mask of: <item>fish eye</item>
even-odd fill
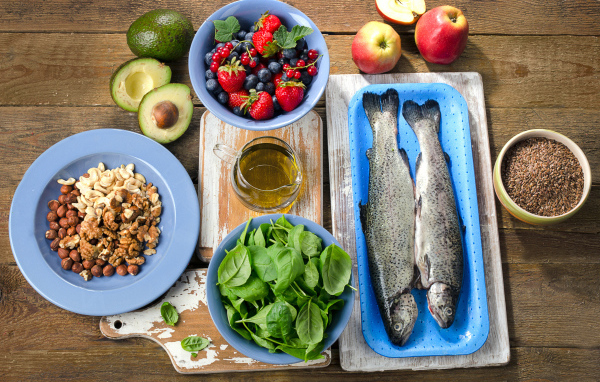
[[[398,323],[397,322],[394,326],[394,328],[396,331],[400,331],[402,329],[402,325]]]
[[[453,308],[448,307],[447,306],[444,310],[445,315],[448,316],[452,315],[453,310],[451,309]]]

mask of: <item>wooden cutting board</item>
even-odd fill
[[[158,301],[151,306],[135,311],[117,315],[102,317],[100,321],[100,331],[107,337],[113,339],[121,339],[133,337],[142,337],[150,339],[161,345],[169,356],[175,369],[180,373],[188,374],[245,371],[278,370],[287,369],[325,367],[331,363],[331,349],[323,352],[325,358],[317,361],[301,362],[291,365],[275,365],[263,363],[249,358],[238,352],[220,335],[211,318],[207,306],[205,282],[207,270],[203,269],[187,270],[170,290]],[[180,340],[193,335],[204,337],[212,341],[208,347],[197,353],[197,357],[193,357],[190,352],[183,350]],[[160,307],[164,301],[170,302],[176,309],[179,314],[179,320],[174,327],[165,324],[160,313]]]
[[[297,122],[279,129],[267,131],[252,131],[236,128],[220,120],[207,110],[201,118],[200,127],[199,176],[199,192],[201,224],[198,251],[201,260],[208,262],[212,256],[212,250],[217,247],[224,237],[238,225],[245,222],[251,217],[262,215],[247,208],[238,200],[231,187],[230,180],[230,165],[217,157],[213,152],[213,147],[218,143],[223,143],[237,150],[241,149],[251,139],[262,136],[272,136],[282,139],[290,145],[298,157],[302,166],[303,182],[300,193],[291,208],[284,212],[304,217],[322,225],[322,163],[323,123],[316,111],[311,111]]]
[[[510,352],[495,203],[492,179],[492,163],[490,155],[482,78],[478,73],[418,73],[412,74],[358,75],[331,75],[326,92],[327,125],[333,233],[342,246],[353,258],[356,265],[356,250],[348,126],[348,105],[356,91],[370,84],[389,83],[446,83],[460,92],[465,99],[468,107],[477,192],[490,324],[490,331],[486,343],[473,354],[457,356],[437,356],[402,358],[388,358],[378,355],[367,345],[362,334],[359,297],[357,292],[353,311],[348,326],[339,339],[341,368],[348,371],[373,371],[411,369],[416,370],[503,365],[509,362]],[[358,280],[356,266],[354,277]]]

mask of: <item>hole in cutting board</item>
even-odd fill
[[[120,329],[123,325],[123,323],[119,320],[118,320],[113,323],[115,324],[113,324],[115,329]]]

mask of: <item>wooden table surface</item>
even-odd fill
[[[576,142],[588,156],[594,181],[586,206],[567,223],[545,228],[526,225],[509,216],[497,201],[497,209],[512,359],[508,366],[437,371],[380,372],[375,375],[343,372],[335,348],[332,365],[324,369],[205,375],[201,380],[273,380],[354,381],[376,378],[381,381],[412,380],[600,380],[600,171],[600,22],[600,4],[597,0],[545,1],[507,0],[458,0],[448,3],[463,10],[470,24],[469,42],[463,55],[450,66],[427,64],[420,56],[413,40],[414,26],[395,26],[402,39],[403,54],[393,73],[478,71],[483,78],[492,159],[511,136],[531,128],[546,128],[561,132]],[[0,160],[2,172],[0,180],[0,381],[35,380],[191,380],[176,373],[166,353],[158,344],[141,338],[114,341],[104,338],[99,330],[99,319],[67,312],[46,301],[24,279],[11,252],[8,234],[9,211],[14,191],[31,163],[51,145],[75,133],[109,127],[139,132],[136,114],[123,111],[112,102],[107,86],[114,68],[132,57],[124,36],[131,22],[145,12],[157,8],[172,8],[188,16],[197,29],[208,16],[229,1],[135,1],[0,0]],[[331,55],[331,74],[359,73],[351,58],[350,45],[357,30],[368,21],[380,19],[373,0],[287,0],[310,17],[323,32]],[[191,127],[178,141],[165,146],[182,162],[194,183],[198,183],[199,121],[205,109],[197,99]],[[190,84],[186,57],[171,64],[174,82]],[[324,165],[324,226],[331,230],[328,166]],[[315,107],[325,123],[325,97]],[[427,0],[428,10],[446,2]],[[203,266],[196,259],[189,267]]]

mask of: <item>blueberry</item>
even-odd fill
[[[217,73],[212,72],[209,68],[205,73],[205,78],[208,80],[212,79],[216,79],[217,77]]]
[[[299,50],[303,50],[306,44],[306,42],[305,38],[300,38],[296,43],[296,49]]]
[[[308,54],[304,53],[303,52],[300,56],[300,59],[305,60],[303,61],[307,62],[309,58],[308,59]]]
[[[240,40],[244,40],[245,36],[247,33],[248,32],[244,30],[240,30],[240,31],[236,33],[235,37],[236,37]]]
[[[212,63],[212,59],[213,53],[209,52],[207,53],[206,53],[205,57],[205,61],[206,65],[210,65]]]
[[[221,42],[217,44],[215,48],[217,49],[225,46],[225,43],[223,42]]]
[[[273,95],[275,92],[275,88],[276,90],[274,83],[270,82],[267,82],[265,85],[264,91],[265,91],[271,95]]]
[[[249,32],[245,35],[244,40],[251,41],[252,41],[252,37],[254,33],[253,32]]]
[[[213,92],[220,86],[217,80],[215,79],[208,79],[206,82],[206,87],[208,91]]]
[[[254,69],[248,66],[247,67],[246,65],[245,70],[247,76],[252,74],[252,70]]]
[[[309,86],[311,84],[313,77],[306,71],[302,71],[301,74],[300,80],[305,86]]]
[[[280,79],[281,79],[281,81],[285,82],[290,81],[290,79],[286,74],[285,72],[284,72]]]
[[[260,70],[259,70],[257,74],[260,81],[265,83],[270,81],[272,76],[271,77],[271,72],[269,69],[265,68],[264,68]]]
[[[238,106],[237,106],[233,108],[233,112],[234,114],[239,116],[243,116],[243,110]]]
[[[239,55],[240,57],[239,53],[234,51],[235,52],[230,53],[230,54],[227,59],[228,61],[232,61],[234,57],[239,60]]]
[[[261,82],[259,82],[256,86],[256,90],[257,92],[264,91],[265,91],[265,83]]]
[[[273,95],[272,98],[273,102],[274,110],[278,111],[282,109],[281,108],[275,95]]]
[[[249,32],[255,32],[256,30],[256,29],[255,25],[252,25],[249,30]]]
[[[259,80],[257,76],[253,74],[250,74],[245,78],[243,86],[246,90],[249,90],[255,88],[259,82]]]
[[[233,46],[233,51],[238,52],[236,53],[241,53],[241,44],[239,40],[234,40],[236,39],[230,41]]]
[[[268,70],[269,70],[274,74],[281,72],[282,68],[282,64],[276,61],[275,61],[268,64]]]
[[[278,60],[278,63],[283,66],[283,65],[288,64],[289,64],[289,59],[283,58],[282,58]]]
[[[296,57],[297,53],[295,49],[283,49],[282,53],[284,58],[291,59]]]
[[[297,63],[299,59],[297,58],[293,58],[291,59],[290,60],[290,64],[292,67],[296,67],[297,65]]]
[[[229,100],[229,96],[227,92],[223,91],[224,92],[220,92],[217,97],[218,98],[218,102],[222,104],[227,104],[228,100]]]

